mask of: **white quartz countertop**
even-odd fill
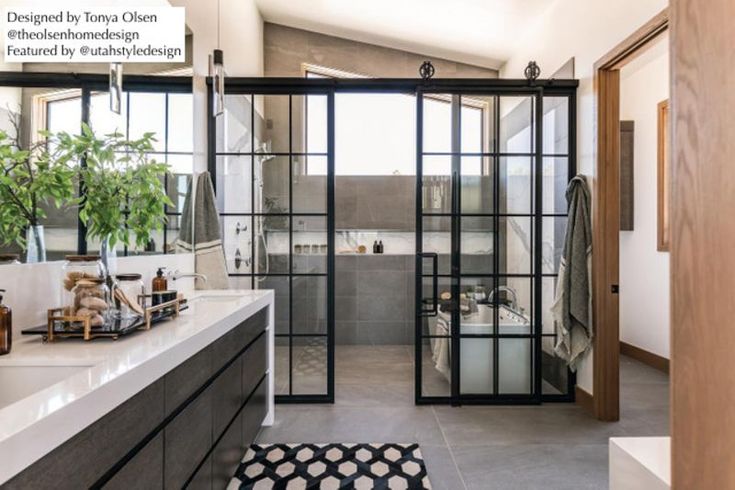
[[[671,437],[615,437],[609,439],[610,479],[610,490],[665,490],[671,488]]]
[[[199,291],[189,296],[189,307],[178,318],[156,324],[150,331],[142,331],[114,340],[101,338],[86,342],[80,339],[61,339],[51,343],[42,343],[40,336],[25,336],[15,340],[11,353],[0,358],[0,375],[18,377],[11,384],[22,387],[34,385],[38,379],[23,380],[23,376],[35,378],[47,371],[56,381],[38,390],[27,388],[31,393],[23,393],[24,397],[0,408],[0,485],[87,427],[267,305],[272,305],[275,296],[271,290],[227,290],[222,291]]]

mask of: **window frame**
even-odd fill
[[[301,63],[301,71],[303,78],[352,79],[372,79],[377,78],[369,75],[308,63]],[[488,153],[490,149],[490,138],[487,130],[490,126],[492,111],[488,101],[467,96],[463,96],[460,102],[463,108],[467,107],[481,111],[481,153]],[[304,147],[308,149],[308,103],[309,97],[307,93],[304,98],[304,106],[302,126],[304,130],[303,138]],[[451,104],[452,100],[449,95],[425,93],[424,99]],[[481,169],[481,176],[489,175],[491,165],[489,157],[483,156],[483,163]],[[308,160],[307,158],[304,170],[305,174],[309,176]],[[407,94],[407,95],[415,98],[415,94]],[[309,77],[310,73],[317,77]]]

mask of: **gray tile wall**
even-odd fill
[[[362,344],[372,345],[395,344],[412,344],[414,329],[414,265],[415,257],[411,255],[344,255],[336,257],[335,294],[335,339],[337,344]]]

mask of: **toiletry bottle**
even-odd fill
[[[12,344],[12,313],[11,309],[2,303],[4,289],[0,289],[0,355],[10,354]]]
[[[152,283],[152,292],[162,291],[166,291],[168,289],[167,284],[167,280],[164,274],[163,270],[166,267],[162,267],[157,270],[156,277],[153,278]]]
[[[379,248],[377,240],[375,240],[373,246],[373,254],[377,254],[380,253],[379,250]]]
[[[382,242],[382,240],[380,240],[378,244],[378,253],[383,254],[384,252],[384,246]]]

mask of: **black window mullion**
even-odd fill
[[[293,256],[292,252],[293,248],[293,162],[292,157],[289,153],[288,159],[289,163],[288,180],[288,222],[289,226],[288,235],[288,267],[289,275],[288,279],[289,283],[289,354],[290,358],[289,363],[290,368],[289,377],[289,395],[293,396],[293,340],[294,336],[293,323],[293,304],[294,300],[293,295]],[[288,134],[289,142],[288,144],[289,152],[293,150],[292,145],[292,95],[288,95]]]
[[[495,215],[493,218],[493,267],[494,271],[493,280],[493,307],[493,332],[495,336],[493,339],[493,394],[497,396],[499,389],[499,343],[497,336],[499,333],[499,309],[497,306],[499,303],[498,294],[500,266],[500,180],[501,176],[500,169],[500,157],[493,157],[493,211]],[[498,151],[500,146],[500,114],[500,96],[495,96],[494,111],[494,135],[493,135],[495,150]]]
[[[165,98],[164,139],[164,162],[168,165],[169,154],[168,156],[169,144],[169,94],[165,93]],[[168,224],[168,218],[163,227],[163,243],[161,244],[163,253],[167,254]],[[164,188],[166,195],[168,195],[169,177],[169,172],[164,173]],[[165,203],[164,212],[167,216],[168,214],[169,205]],[[130,108],[128,103],[128,119],[129,117]]]
[[[256,225],[255,208],[255,156],[251,154],[250,163],[250,176],[251,192],[250,196],[251,202],[251,241],[250,245],[251,271],[253,274],[251,277],[251,289],[256,289],[257,277],[254,273],[258,267],[257,257],[255,252],[256,248],[255,239],[256,241],[255,229]],[[255,103],[255,95],[251,93],[250,100],[250,128],[251,150],[255,145],[255,125],[254,121]],[[210,101],[213,97],[209,97]],[[262,219],[258,217],[257,219]]]
[[[532,319],[534,337],[531,361],[531,388],[535,398],[541,401],[542,395],[542,303],[542,246],[543,220],[541,216],[543,209],[543,158],[542,154],[543,138],[543,88],[539,88],[534,100],[535,116],[532,120],[535,127],[535,144],[534,148],[536,152],[535,163],[535,209],[536,219],[535,226],[531,228],[535,231],[534,250],[534,258],[535,262],[532,289],[533,304]]]
[[[82,221],[81,217],[78,217],[77,247],[79,254],[83,255],[87,254],[88,249],[87,236],[87,229],[86,224]],[[91,98],[90,89],[83,86],[81,94],[81,115],[83,124],[89,125],[90,117],[90,110]],[[79,189],[79,197],[84,201],[86,194],[86,185],[80,176]],[[82,157],[80,163],[80,167],[85,168],[87,167],[86,157]]]

